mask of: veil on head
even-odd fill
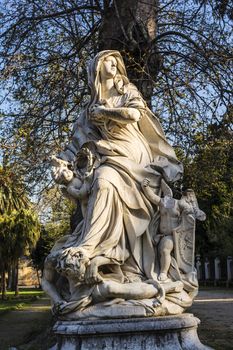
[[[88,67],[88,83],[91,90],[91,99],[89,105],[90,106],[100,100],[101,100],[101,86],[100,69],[103,62],[108,56],[112,56],[116,59],[117,63],[117,74],[114,79],[114,83],[116,88],[118,92],[123,93],[123,86],[129,83],[127,76],[126,69],[124,64],[123,59],[119,51],[115,50],[105,50],[98,53],[91,61]]]

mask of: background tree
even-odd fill
[[[8,1],[3,0],[0,5],[1,17],[1,45],[0,56],[3,87],[3,99],[1,144],[14,158],[20,172],[25,174],[29,188],[38,189],[38,184],[47,183],[46,162],[50,154],[60,149],[71,132],[70,126],[77,117],[81,106],[86,100],[88,91],[87,86],[86,66],[89,60],[100,49],[120,49],[126,61],[129,75],[132,80],[141,90],[161,120],[168,136],[174,144],[182,146],[189,153],[193,143],[193,136],[197,130],[205,132],[209,123],[220,122],[223,114],[232,101],[231,29],[232,9],[230,1],[161,0],[135,1],[128,0],[98,1],[58,0],[46,3],[40,0]],[[20,103],[13,104],[10,113],[8,99],[13,98]]]
[[[40,214],[40,219],[43,224],[40,234],[40,237],[37,242],[35,247],[32,251],[31,255],[33,264],[37,271],[38,279],[40,284],[40,277],[43,271],[44,264],[44,260],[48,255],[55,242],[61,237],[70,233],[75,229],[71,227],[70,223],[72,215],[75,209],[75,207],[73,203],[63,198],[63,197],[57,186],[55,186],[49,190],[45,191],[42,196],[38,210]]]
[[[148,103],[160,119],[167,136],[172,144],[183,149],[184,159],[188,161],[195,158],[197,138],[209,132],[209,125],[220,125],[227,111],[232,105],[232,24],[233,14],[232,3],[228,0],[97,0],[55,0],[51,2],[45,2],[41,0],[2,0],[0,7],[0,65],[2,80],[2,108],[0,116],[1,131],[0,136],[1,147],[14,164],[14,168],[25,178],[28,189],[39,198],[43,189],[51,187],[50,178],[47,171],[49,156],[63,148],[64,144],[71,135],[71,128],[88,96],[86,65],[99,49],[117,49],[122,52],[130,79],[136,84],[145,97]],[[225,122],[227,128],[232,128],[232,118]]]
[[[201,207],[205,212],[207,216],[207,220],[203,223],[199,223],[197,239],[199,253],[207,255],[223,256],[232,255],[233,251],[233,239],[232,235],[233,215],[233,134],[228,125],[229,118],[232,118],[232,107],[225,115],[221,123],[209,125],[206,134],[201,133],[196,136],[195,155],[193,159],[186,159],[186,174],[185,178],[186,186],[191,187],[195,190],[197,196]]]
[[[2,294],[3,299],[6,291],[5,276],[6,271],[8,271],[8,276],[12,281],[12,288],[17,296],[18,290],[18,261],[21,256],[28,253],[36,243],[39,237],[40,227],[37,216],[33,212],[32,206],[26,195],[22,182],[9,166],[0,169],[0,250],[0,262],[1,272]]]
[[[62,230],[60,231],[58,227],[54,228],[55,227],[49,225],[50,227],[48,228],[42,227],[39,238],[34,249],[32,251],[31,256],[33,265],[37,272],[37,276],[39,284],[39,287],[41,284],[41,276],[43,272],[45,258],[47,257],[55,242],[64,232]]]

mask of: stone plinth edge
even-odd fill
[[[201,321],[191,314],[184,314],[176,316],[171,316],[143,318],[113,319],[98,320],[66,321],[57,321],[54,326],[53,330],[57,337],[57,344],[49,350],[96,350],[100,349],[109,350],[206,350],[211,348],[204,345],[200,342],[197,333],[197,326]]]

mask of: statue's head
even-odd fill
[[[89,258],[85,257],[80,248],[80,251],[76,251],[74,254],[68,250],[66,250],[58,257],[57,262],[56,269],[62,276],[69,277],[73,278],[80,282],[84,281],[84,277],[87,265],[89,264]]]
[[[104,81],[106,79],[113,79],[116,77],[117,71],[117,62],[116,58],[112,55],[111,55],[109,56],[108,56],[103,60],[101,65],[100,68],[100,75],[101,81]]]
[[[101,84],[103,84],[105,79],[113,78],[114,84],[118,92],[122,94],[124,93],[124,86],[129,83],[123,59],[119,51],[113,50],[106,50],[98,53],[92,60],[89,65],[88,70],[88,81],[91,91],[91,100],[95,102],[99,99],[101,99]]]
[[[70,163],[57,157],[53,155],[51,158],[51,163],[52,167],[51,172],[52,172],[52,176],[56,183],[61,184],[68,184],[73,178],[73,171],[69,168],[71,165]]]

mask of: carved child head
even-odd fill
[[[84,277],[87,265],[89,264],[89,258],[85,257],[82,251],[78,251],[76,250],[74,254],[71,249],[66,249],[63,253],[59,258],[57,261],[56,270],[62,275],[69,278],[69,277],[81,282],[84,281]]]
[[[55,181],[56,182],[60,184],[67,184],[72,180],[74,176],[73,171],[69,169],[70,163],[64,160],[58,158],[54,156],[51,157],[52,172],[52,176]]]

